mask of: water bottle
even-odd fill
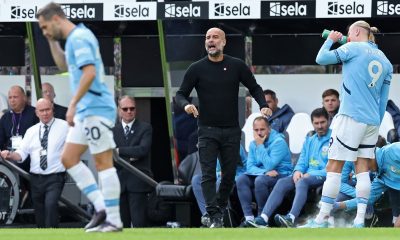
[[[338,42],[341,44],[344,44],[348,42],[350,40],[347,38],[348,37],[343,35],[339,40]],[[322,37],[325,39],[327,39],[331,31],[326,29],[324,29],[322,33]]]

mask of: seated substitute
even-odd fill
[[[295,167],[292,175],[278,180],[271,193],[264,207],[260,216],[256,217],[254,221],[248,221],[249,224],[255,227],[268,227],[268,221],[273,215],[275,211],[281,204],[285,195],[295,189],[295,195],[291,209],[287,215],[276,214],[274,220],[277,225],[283,227],[293,227],[307,199],[308,190],[311,188],[316,188],[323,185],[326,175],[325,167],[328,160],[327,156],[331,131],[328,127],[328,113],[322,108],[316,108],[311,114],[311,119],[314,129],[317,133],[312,136],[307,136],[305,141],[298,161]]]
[[[289,148],[285,140],[283,135],[272,129],[268,121],[265,117],[257,117],[253,122],[253,130],[254,140],[250,144],[246,170],[245,174],[238,177],[236,183],[239,198],[245,219],[241,226],[246,228],[247,224],[247,221],[254,221],[254,217],[252,207],[252,200],[254,195],[258,208],[258,215],[259,215],[267,200],[271,190],[279,179],[290,175],[292,171],[291,156]]]

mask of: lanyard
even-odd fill
[[[18,121],[18,125],[17,126],[16,123],[17,125],[16,117],[16,113],[13,112],[12,115],[12,121],[11,136],[14,136],[13,131],[15,126],[16,125],[16,132],[16,136],[19,136],[19,130],[22,117],[22,111],[21,113]]]
[[[48,125],[48,132],[50,132],[50,130],[55,120],[54,118],[53,118],[50,124],[42,124],[44,125]],[[43,138],[42,136],[41,138],[41,129],[42,123],[39,128],[39,140],[40,144]],[[44,135],[44,130],[43,132],[43,137]]]

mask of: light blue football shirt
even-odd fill
[[[343,63],[342,75],[343,79],[340,98],[341,102],[338,114],[343,114],[351,117],[358,122],[365,123],[365,124],[379,126],[383,117],[385,111],[388,98],[390,84],[392,78],[393,66],[382,51],[377,48],[377,45],[372,42],[350,42],[343,45],[335,50],[329,50],[334,42],[329,38],[323,45],[318,53],[316,61],[322,65],[328,64]]]
[[[82,67],[89,65],[94,65],[96,69],[96,76],[88,91],[80,100],[77,105],[76,116],[81,120],[89,116],[99,116],[104,117],[114,122],[116,118],[116,107],[115,102],[111,93],[107,87],[104,80],[104,68],[100,53],[99,44],[96,38],[92,32],[82,24],[78,24],[71,32],[68,36],[65,46],[65,53],[68,66],[70,81],[70,85],[73,95],[77,92],[83,72]]]

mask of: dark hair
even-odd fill
[[[270,127],[270,124],[267,118],[263,116],[258,116],[260,117],[256,117],[253,122],[253,124],[257,121],[264,121],[265,122],[267,127]]]
[[[264,95],[270,95],[272,99],[274,99],[275,101],[276,97],[276,94],[273,90],[267,89],[263,91]]]
[[[381,148],[387,144],[387,142],[385,138],[380,135],[379,134],[378,139],[376,143],[376,147]]]
[[[325,97],[335,95],[338,99],[339,97],[339,92],[337,90],[333,89],[329,89],[325,90],[322,94],[322,98],[324,99]]]
[[[46,21],[47,21],[51,19],[54,15],[56,15],[62,18],[66,18],[66,16],[60,5],[56,3],[52,2],[51,2],[45,6],[38,11],[36,15],[37,20],[41,15]]]
[[[316,108],[316,109],[312,111],[311,116],[311,122],[313,122],[313,119],[319,117],[325,117],[328,121],[329,117],[328,112],[323,108]]]

